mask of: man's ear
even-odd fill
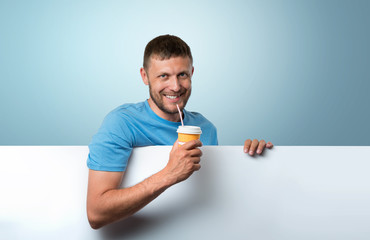
[[[140,74],[145,85],[149,85],[148,77],[146,72],[144,68],[142,68],[144,67],[140,68]]]

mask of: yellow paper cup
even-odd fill
[[[187,142],[190,141],[194,140],[199,139],[202,132],[200,127],[194,126],[179,126],[177,131],[178,135],[178,142],[181,146],[182,145]]]

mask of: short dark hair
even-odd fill
[[[193,60],[190,48],[182,39],[176,36],[167,34],[168,35],[162,35],[155,38],[150,41],[146,46],[144,53],[143,65],[144,69],[148,69],[150,59],[153,55],[157,56],[162,60],[180,56],[183,57],[189,57],[192,64]]]

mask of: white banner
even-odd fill
[[[86,162],[88,151],[87,146],[1,146],[0,151],[0,187],[1,191],[0,206],[0,239],[178,239],[370,239],[370,147],[298,147],[278,146],[266,151],[263,156],[251,157],[242,152],[242,146],[202,147],[203,154],[200,171],[194,173],[189,179],[170,188],[139,212],[127,220],[115,223],[98,230],[92,230],[88,224],[86,214],[87,167]],[[123,186],[131,186],[163,168],[167,163],[170,146],[135,148],[123,181]]]

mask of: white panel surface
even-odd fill
[[[0,205],[0,239],[193,239],[370,239],[370,147],[298,147],[278,146],[266,151],[263,156],[251,157],[244,154],[241,146],[203,147],[202,168],[187,180],[172,187],[139,212],[127,220],[112,224],[99,230],[93,230],[89,227],[86,216],[86,204],[87,174],[86,159],[88,152],[87,146],[41,146],[13,147],[1,146],[0,151],[0,188],[1,192]],[[134,148],[122,186],[130,186],[158,171],[166,165],[171,146]]]

